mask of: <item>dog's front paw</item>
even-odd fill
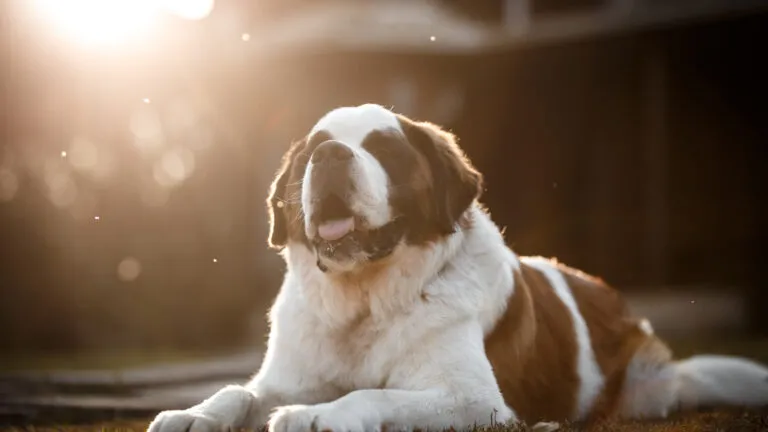
[[[157,415],[155,419],[150,424],[147,432],[219,432],[227,430],[232,426],[223,424],[219,421],[201,412],[189,409],[191,410],[184,410],[164,411]]]
[[[276,409],[270,418],[269,425],[269,432],[377,432],[381,430],[380,423],[366,425],[358,413],[333,409],[332,404],[312,405],[314,406],[298,405],[286,406]]]

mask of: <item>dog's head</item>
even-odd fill
[[[482,191],[482,177],[465,157],[451,134],[431,124],[415,122],[375,104],[368,104],[355,107],[338,108],[323,116],[304,139],[293,144],[283,158],[282,166],[272,184],[268,204],[271,221],[269,242],[272,247],[306,247],[315,252],[318,266],[323,271],[350,271],[391,255],[399,244],[416,246],[435,241],[454,233],[463,216]]]

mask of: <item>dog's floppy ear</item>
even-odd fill
[[[399,120],[407,139],[426,159],[429,165],[432,176],[433,219],[441,233],[449,234],[454,232],[458,221],[470,206],[474,200],[480,197],[483,187],[483,177],[474,167],[457,144],[454,135],[433,124],[424,122],[415,122],[402,115],[398,115]]]
[[[276,249],[281,249],[287,244],[288,238],[288,205],[297,197],[287,197],[288,182],[295,164],[295,160],[306,143],[306,138],[292,144],[288,151],[283,155],[281,165],[271,185],[267,205],[270,221],[270,231],[268,241],[269,246]]]

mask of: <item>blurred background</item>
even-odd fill
[[[283,262],[267,245],[266,188],[291,140],[300,138],[323,113],[336,106],[376,102],[413,117],[433,121],[453,130],[488,182],[484,200],[517,253],[547,255],[603,277],[628,295],[632,306],[655,319],[660,332],[694,334],[727,330],[751,337],[768,334],[763,249],[767,242],[765,185],[768,130],[768,67],[763,59],[768,38],[768,2],[740,0],[462,0],[431,1],[185,0],[22,0],[4,2],[0,24],[0,246],[0,349],[3,369],[33,369],[49,358],[73,368],[70,357],[112,355],[121,358],[262,349],[266,332],[265,313],[282,280]]]

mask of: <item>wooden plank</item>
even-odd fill
[[[3,374],[0,378],[0,395],[30,395],[52,393],[81,393],[130,394],[146,388],[203,383],[215,380],[242,380],[255,373],[261,363],[262,354],[259,350],[229,357],[209,361],[178,364],[170,364],[123,370],[58,371],[46,372],[29,371]]]

